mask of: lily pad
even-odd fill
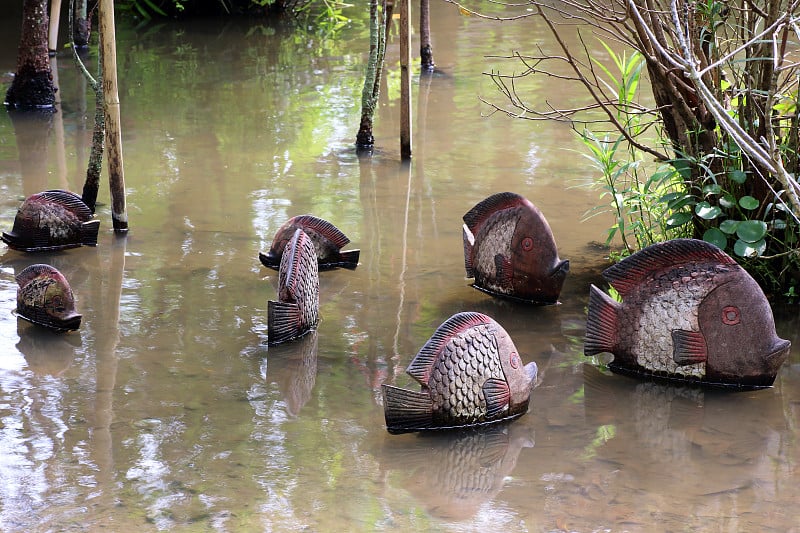
[[[735,233],[741,221],[728,219],[720,223],[719,229],[723,232],[727,234],[731,235]]]
[[[695,213],[701,218],[705,220],[712,220],[718,217],[722,213],[721,209],[717,206],[713,206],[704,201],[699,203],[695,207]]]
[[[755,209],[759,206],[760,202],[755,198],[751,196],[744,196],[739,199],[739,205],[744,209],[751,210]]]
[[[767,232],[767,225],[765,222],[758,220],[746,220],[740,222],[736,230],[737,237],[741,240],[748,243],[755,243],[763,239]]]
[[[762,239],[754,243],[749,243],[741,240],[737,240],[734,246],[734,251],[738,256],[745,257],[757,257],[762,255],[766,250],[766,241]]]
[[[704,232],[703,236],[703,240],[709,243],[713,244],[719,248],[724,250],[726,246],[727,242],[727,235],[717,228],[710,228]]]

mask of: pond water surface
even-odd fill
[[[99,246],[31,256],[0,247],[0,529],[4,531],[409,531],[796,531],[800,522],[800,340],[797,308],[776,309],[778,334],[793,341],[793,351],[771,390],[730,394],[646,383],[601,373],[582,352],[588,288],[606,264],[602,247],[608,220],[582,221],[599,193],[577,186],[592,174],[571,131],[562,125],[490,116],[478,97],[500,98],[484,72],[496,67],[484,56],[553,45],[545,29],[534,21],[502,23],[461,16],[452,5],[432,3],[436,76],[414,80],[414,158],[409,165],[400,164],[396,43],[377,118],[375,155],[360,161],[353,152],[369,34],[362,19],[333,44],[252,21],[197,21],[140,27],[118,21],[123,146],[130,233],[121,239],[112,233],[107,186],[101,189]],[[390,436],[384,428],[381,383],[415,387],[403,371],[417,351],[444,320],[463,309],[486,312],[506,328],[527,361],[537,361],[541,378],[527,414],[508,426],[464,434]],[[460,217],[478,201],[504,189],[524,194],[542,209],[571,268],[559,305],[533,308],[495,300],[471,288],[464,275]],[[10,230],[20,201],[46,187],[82,190],[94,98],[65,52],[56,59],[62,110],[46,125],[0,113],[0,227]],[[359,268],[321,273],[321,318],[317,332],[296,343],[267,348],[267,300],[276,298],[276,273],[260,266],[258,256],[287,217],[308,212],[332,221],[362,250]],[[16,272],[37,261],[53,264],[68,277],[84,319],[78,333],[50,335],[15,318]],[[5,18],[1,23],[0,73],[14,72],[18,22]],[[533,91],[579,103],[583,97],[577,89],[553,80]]]

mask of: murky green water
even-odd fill
[[[588,286],[602,270],[603,253],[590,242],[603,239],[603,221],[580,222],[598,194],[574,186],[589,174],[570,130],[559,125],[480,117],[489,110],[477,97],[495,97],[493,83],[479,73],[493,68],[486,56],[549,42],[546,32],[532,22],[503,24],[459,16],[453,7],[434,2],[434,51],[441,74],[414,84],[415,142],[413,163],[400,165],[397,72],[389,73],[378,117],[376,155],[360,162],[353,153],[368,32],[357,24],[333,46],[247,21],[206,21],[137,29],[119,23],[121,101],[130,233],[125,239],[112,235],[107,186],[101,190],[99,247],[32,256],[0,248],[0,527],[5,531],[345,531],[556,531],[790,531],[798,525],[800,362],[797,309],[776,309],[779,334],[795,345],[772,390],[723,395],[598,375],[581,354]],[[403,369],[439,324],[462,309],[488,312],[508,330],[527,361],[536,360],[542,377],[528,414],[506,428],[463,436],[391,436],[384,429],[380,384],[411,384]],[[502,189],[522,193],[542,208],[572,269],[558,307],[531,308],[495,301],[472,289],[464,278],[460,217],[479,200]],[[324,272],[321,277],[321,322],[316,335],[282,347],[266,348],[267,300],[275,298],[276,273],[263,268],[257,258],[285,218],[308,211],[334,222],[361,251],[361,264],[356,271]],[[66,55],[57,58],[62,112],[55,117],[45,146],[26,139],[24,127],[0,112],[0,227],[10,228],[19,203],[27,195],[52,186],[81,190],[94,101]],[[68,276],[85,319],[79,332],[56,337],[16,320],[14,274],[33,262],[50,262]],[[0,72],[14,71],[17,21],[3,21]],[[582,95],[554,82],[535,90],[579,100]]]

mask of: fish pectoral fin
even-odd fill
[[[508,384],[503,380],[496,378],[491,378],[486,380],[483,386],[483,392],[487,407],[487,419],[493,419],[497,417],[504,411],[508,409],[510,402],[510,390]]]
[[[672,330],[673,350],[673,358],[676,364],[681,366],[706,362],[707,360],[707,348],[704,336],[699,332],[683,330]]]
[[[433,403],[429,393],[413,391],[389,385],[383,383],[382,390],[384,401],[384,413],[388,433],[396,434],[433,428]]]
[[[475,278],[473,259],[474,236],[465,223],[462,227],[462,231],[464,255],[464,261],[467,278]]]
[[[298,304],[269,300],[268,303],[268,344],[276,344],[293,339],[300,335],[300,325],[302,322],[302,314]]]
[[[514,273],[511,261],[502,254],[495,254],[496,277],[498,282],[503,288],[511,288],[513,284]]]
[[[343,268],[353,270],[357,268],[360,256],[360,249],[353,249],[355,250],[342,251],[339,255],[339,266]]]

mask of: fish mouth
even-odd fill
[[[766,360],[777,367],[781,365],[788,356],[791,345],[790,341],[783,339],[778,339],[773,346],[773,350],[766,355]]]
[[[278,270],[280,265],[280,257],[271,251],[266,253],[259,252],[259,258],[262,264],[266,267],[273,269]]]

